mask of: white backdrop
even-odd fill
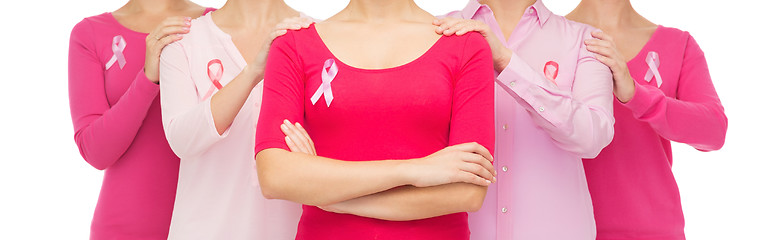
[[[690,240],[735,239],[783,239],[783,160],[776,148],[783,147],[783,128],[780,123],[781,108],[779,95],[783,80],[780,71],[783,66],[779,16],[781,4],[776,1],[754,0],[738,1],[672,0],[636,1],[632,3],[646,17],[656,23],[690,31],[706,53],[713,80],[725,107],[729,120],[728,138],[723,149],[716,152],[702,153],[682,144],[674,144],[675,172],[681,191],[686,220],[686,234]],[[0,133],[0,239],[87,239],[92,215],[102,180],[102,172],[92,168],[81,158],[74,143],[67,94],[67,50],[71,28],[83,18],[119,8],[126,2],[121,0],[22,1],[4,1],[5,10],[0,19],[3,33],[0,39],[0,87],[0,123],[3,127]],[[286,0],[295,8],[317,18],[325,19],[345,6],[349,0]],[[463,8],[467,0],[416,0],[422,7],[436,15]],[[550,9],[561,16],[577,6],[578,0],[544,0]],[[226,0],[197,0],[204,6],[221,7]]]

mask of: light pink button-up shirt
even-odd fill
[[[496,138],[495,164],[499,172],[497,184],[490,185],[482,210],[470,215],[472,239],[561,239],[566,240],[595,239],[595,225],[591,200],[581,159],[594,157],[611,141],[613,134],[612,95],[612,78],[610,70],[596,59],[586,50],[583,42],[595,28],[570,21],[549,11],[540,0],[527,9],[509,39],[505,40],[491,9],[475,0],[471,0],[463,11],[451,12],[448,16],[477,20],[487,23],[493,31],[513,53],[510,63],[496,78]]]

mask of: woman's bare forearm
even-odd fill
[[[264,196],[271,199],[282,199],[309,205],[327,205],[383,191],[399,186],[410,184],[410,181],[406,179],[404,161],[396,160],[363,161],[359,162],[337,160],[274,148],[263,150],[257,154],[256,158],[259,182]]]
[[[392,221],[407,221],[434,217],[461,212],[474,212],[480,210],[488,188],[481,186],[464,183],[453,183],[439,186],[421,188],[410,186],[405,186],[362,197],[357,198],[322,207],[324,210]]]

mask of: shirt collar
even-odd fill
[[[543,4],[542,0],[537,0],[533,5],[529,7],[526,11],[533,11],[536,13],[540,28],[542,27],[550,17],[553,13]],[[485,8],[489,9],[488,5],[480,4],[478,0],[470,0],[467,5],[462,11],[462,17],[465,19],[474,19],[478,12],[481,8]]]

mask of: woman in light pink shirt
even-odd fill
[[[470,31],[477,31],[484,35],[492,48],[497,77],[495,102],[496,126],[496,165],[499,170],[497,184],[490,186],[483,208],[470,216],[472,239],[551,239],[574,240],[595,239],[595,226],[591,199],[581,158],[593,158],[612,140],[613,130],[611,72],[586,49],[582,41],[592,38],[590,34],[595,28],[568,20],[549,11],[540,0],[471,0],[464,10],[448,14],[449,18],[433,23],[441,27],[436,31],[445,35],[460,35]]]
[[[102,185],[92,221],[90,239],[166,239],[170,222],[176,188],[179,160],[166,143],[161,123],[158,78],[158,58],[164,46],[181,38],[179,34],[188,33],[190,20],[212,10],[184,0],[149,1],[132,0],[118,10],[86,18],[77,24],[71,33],[69,55],[69,95],[72,118],[75,132],[74,139],[83,158],[94,168],[105,171]]]
[[[637,13],[628,0],[611,2],[591,0],[584,0],[567,17],[599,27],[605,32],[594,32],[595,39],[586,41],[587,49],[598,54],[597,58],[612,69],[615,89],[614,114],[617,121],[614,141],[593,160],[585,160],[585,169],[594,204],[598,239],[630,240],[637,239],[684,240],[684,221],[678,188],[671,169],[673,161],[671,141],[686,143],[701,151],[719,150],[724,144],[727,128],[727,118],[711,79],[704,54],[692,36],[687,32],[654,24]]]
[[[181,40],[165,48],[161,56],[161,105],[165,134],[172,149],[181,159],[178,186],[170,230],[169,239],[292,239],[296,232],[296,226],[300,210],[297,204],[279,200],[264,200],[258,185],[253,152],[255,128],[260,108],[262,81],[267,52],[271,40],[285,33],[287,29],[297,29],[308,26],[310,20],[298,18],[301,14],[288,6],[281,0],[229,0],[222,8],[192,21],[191,31]]]

